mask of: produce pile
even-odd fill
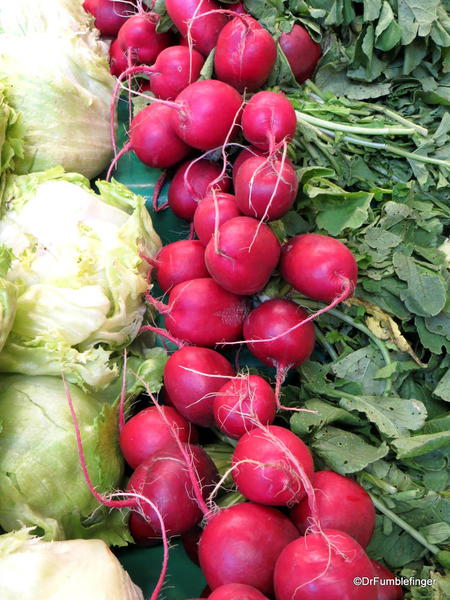
[[[2,301],[0,341],[0,525],[0,575],[8,599],[68,597],[63,574],[82,581],[73,598],[139,599],[143,596],[105,546],[162,546],[159,580],[142,577],[151,600],[166,596],[172,547],[180,540],[191,560],[200,567],[208,586],[201,595],[216,600],[417,600],[450,598],[449,416],[450,388],[450,239],[450,115],[450,18],[445,0],[287,0],[230,2],[210,0],[34,0],[0,6],[0,254]],[[33,576],[20,577],[25,565]]]

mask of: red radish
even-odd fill
[[[157,534],[151,526],[143,516],[137,512],[131,511],[128,524],[130,531],[135,543],[140,546],[147,547],[151,547],[156,545],[161,541],[161,536]]]
[[[298,190],[298,180],[294,168],[286,161],[282,162],[278,159],[271,159],[259,156],[247,159],[240,167],[235,178],[235,187],[236,203],[243,214],[265,220],[275,220],[282,216],[293,206]]]
[[[232,439],[238,439],[247,432],[257,427],[258,423],[269,425],[273,423],[276,413],[276,401],[273,389],[263,378],[257,375],[248,375],[232,379],[223,385],[215,397],[213,406],[215,420],[220,430]]]
[[[375,508],[369,495],[360,485],[351,479],[330,471],[317,471],[312,477],[311,481],[315,490],[316,504],[321,527],[343,531],[352,537],[364,548],[368,545],[373,533],[375,525]],[[306,498],[292,508],[290,514],[291,518],[301,533],[305,534],[313,524],[310,520],[311,514],[308,500]],[[340,502],[335,502],[338,497]]]
[[[227,22],[227,17],[218,10],[221,7],[213,0],[166,0],[166,9],[171,19],[180,33],[185,38],[191,36],[194,47],[205,56],[208,56],[211,51],[216,45],[219,33]],[[201,15],[208,13],[205,17]]]
[[[209,586],[213,590],[223,585],[233,583],[243,583],[254,587],[268,595],[273,592],[273,572],[276,560],[284,547],[298,537],[298,531],[285,515],[275,509],[251,503],[242,503],[222,510],[208,520],[199,543],[199,558],[201,567]]]
[[[128,483],[127,491],[139,493],[153,502],[164,516],[165,529],[168,535],[179,535],[192,528],[202,517],[202,512],[194,496],[194,491],[186,463],[179,449],[174,447],[160,451],[141,463],[133,473]],[[184,444],[191,456],[193,465],[198,476],[199,484],[205,498],[217,477],[217,472],[212,461],[203,449],[199,446]],[[160,525],[152,508],[142,502],[141,508],[150,525],[159,536],[161,534]]]
[[[207,584],[202,591],[200,597],[201,598],[208,598],[211,593],[211,590]]]
[[[209,275],[206,267],[204,258],[205,250],[203,245],[197,240],[181,240],[169,244],[163,247],[158,253],[154,260],[156,265],[157,279],[159,285],[164,292],[166,292],[179,283],[193,279],[205,277]]]
[[[238,14],[246,15],[249,14],[245,8],[243,2],[238,2],[236,3],[230,4],[226,3],[226,8],[231,11],[235,12]]]
[[[213,404],[215,395],[227,380],[235,375],[235,371],[227,359],[217,352],[211,349],[192,346],[185,346],[172,354],[166,364],[164,371],[164,381],[166,389],[174,405],[181,414],[195,424],[202,426],[211,426],[214,422]]]
[[[366,578],[373,579],[373,568],[369,559],[362,548],[353,538],[342,532],[330,529],[321,534],[310,534],[299,538],[285,547],[281,553],[276,563],[274,575],[275,597],[280,600],[377,600],[376,586],[371,584],[362,586],[355,585],[354,581],[358,578]],[[338,497],[335,502],[340,502]]]
[[[171,116],[174,109],[164,105],[155,103],[146,107],[135,116],[131,123],[129,144],[123,147],[121,153],[129,149],[133,150],[141,161],[148,166],[156,168],[166,168],[172,166],[187,156],[190,150],[186,144],[176,135],[171,123]]]
[[[184,533],[181,537],[181,541],[184,549],[186,553],[190,559],[194,564],[199,565],[198,550],[198,543],[201,536],[203,530],[200,526],[196,525],[191,529]],[[210,595],[208,593],[206,597]]]
[[[233,168],[232,175],[233,183],[235,184],[237,173],[239,170],[241,165],[248,159],[257,156],[259,156],[267,158],[269,155],[260,149],[251,146],[242,150],[237,156],[233,164]],[[285,160],[293,169],[295,168],[291,160],[286,155]],[[282,157],[282,152],[278,151],[276,153],[276,158],[280,160]]]
[[[176,98],[176,102],[180,108],[173,116],[172,122],[176,132],[183,141],[191,147],[205,151],[220,147],[231,137],[236,133],[243,100],[239,93],[231,86],[223,82],[215,80],[201,80],[193,83],[183,90]]]
[[[181,442],[197,442],[197,433],[191,426],[173,407],[163,406],[159,410],[153,405],[142,410],[126,422],[120,432],[119,444],[126,462],[134,469],[145,460],[166,447],[175,445],[174,435],[177,435]],[[160,411],[163,412],[170,425],[162,417]]]
[[[151,79],[151,92],[158,98],[169,100],[174,100],[182,90],[199,78],[201,70],[205,61],[203,56],[195,50],[190,51],[187,47],[179,45],[166,48],[160,52],[154,64],[148,70],[152,72]]]
[[[279,40],[280,45],[289,63],[296,80],[301,83],[310,78],[313,74],[317,63],[321,56],[321,48],[319,44],[313,40],[307,30],[299,24],[295,24],[290,33],[283,33]]]
[[[234,341],[238,339],[242,331],[242,327],[246,314],[246,303],[245,299],[229,292],[220,287],[212,278],[200,278],[177,284],[170,292],[168,305],[163,304],[147,296],[148,301],[158,310],[164,314],[166,326],[171,335],[194,345],[205,346],[214,346],[226,341]],[[174,400],[170,391],[168,390],[173,402]]]
[[[241,437],[238,442],[232,457],[232,464],[236,467],[233,471],[233,478],[240,493],[251,501],[267,505],[286,506],[298,502],[306,495],[305,486],[309,484],[304,478],[310,479],[314,470],[313,460],[310,451],[301,439],[289,430],[275,425],[271,425],[266,428],[260,428],[253,429]]]
[[[236,204],[235,197],[227,193],[218,192],[214,194],[210,194],[200,201],[194,213],[194,226],[195,232],[203,246],[207,245],[213,235],[217,222],[217,227],[241,214]]]
[[[268,600],[268,598],[255,588],[246,584],[232,583],[230,584],[224,585],[217,588],[209,595],[209,600]]]
[[[372,565],[378,582],[377,585],[377,593],[376,600],[402,600],[404,596],[404,593],[401,586],[394,583],[387,583],[383,584],[379,581],[395,580],[395,575],[388,570],[385,566],[374,560],[370,559]]]
[[[258,21],[249,15],[239,15],[224,26],[218,37],[214,59],[214,70],[217,78],[233,86],[240,92],[257,90],[267,81],[274,66],[277,55],[276,43],[268,31],[261,26]]]
[[[105,36],[116,36],[124,22],[135,12],[134,2],[130,0],[85,0],[82,7],[88,12],[94,16],[94,23],[96,28],[100,30],[101,34]]]
[[[246,216],[239,216],[225,222],[218,230],[217,239],[213,238],[209,242],[205,251],[205,260],[208,271],[217,283],[230,292],[241,295],[249,295],[257,293],[264,288],[278,263],[280,255],[280,245],[276,236],[268,226]]]
[[[265,302],[250,312],[244,324],[244,337],[251,352],[266,365],[276,367],[294,367],[298,366],[307,360],[311,354],[314,347],[315,339],[313,325],[309,323],[289,333],[285,333],[290,329],[307,318],[307,313],[296,304],[288,300],[280,299],[273,299]],[[271,341],[258,341],[267,339]]]
[[[283,141],[289,141],[295,134],[297,122],[294,108],[292,104],[283,93],[266,91],[262,91],[254,95],[245,106],[242,115],[242,127],[244,136],[253,146],[265,151],[272,151],[276,145]]]
[[[358,271],[357,264],[350,250],[341,242],[328,236],[310,233],[297,236],[291,239],[283,248],[280,268],[283,278],[295,289],[309,298],[319,301],[331,303],[339,302],[352,295],[357,282]]]
[[[156,29],[159,19],[159,15],[152,13],[139,13],[129,18],[121,27],[117,38],[122,49],[125,52],[129,51],[134,62],[152,64],[156,59],[160,52],[173,43],[171,33],[157,33]]]
[[[178,217],[192,221],[199,202],[206,196],[212,183],[216,181],[215,190],[226,192],[230,186],[229,178],[225,175],[221,177],[222,169],[219,165],[206,159],[201,159],[186,162],[181,165],[176,172],[169,187],[168,194],[168,198],[169,206]]]
[[[128,68],[128,61],[126,55],[121,48],[117,40],[113,40],[111,44],[109,52],[110,60],[110,70],[111,74],[116,76],[120,76],[122,72]]]

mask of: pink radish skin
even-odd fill
[[[205,80],[195,82],[187,87],[177,96],[176,101],[180,109],[173,114],[172,123],[177,134],[185,143],[194,148],[205,151],[220,147],[237,132],[236,124],[239,124],[242,102],[242,97],[234,88],[223,82],[215,80]]]
[[[285,547],[281,553],[276,563],[274,575],[275,593],[277,600],[344,600],[377,600],[377,591],[374,585],[360,586],[354,585],[354,578],[366,578],[373,579],[373,568],[369,559],[362,548],[353,538],[342,532],[330,529],[321,534],[310,534],[294,541]]]
[[[151,77],[151,92],[158,98],[168,100],[174,100],[182,90],[199,78],[201,70],[205,61],[204,57],[194,49],[190,53],[189,48],[180,45],[166,48],[160,52],[154,64],[150,69],[153,73]]]
[[[277,159],[271,160],[261,156],[250,158],[241,165],[236,175],[235,186],[236,203],[243,214],[260,219],[271,220],[278,219],[291,209],[295,200],[298,189],[298,181],[294,168],[285,160],[283,167],[281,161]]]
[[[376,600],[402,600],[404,596],[403,588],[399,585],[388,584],[382,585],[378,582]],[[394,580],[396,576],[380,563],[370,558],[370,560],[376,576],[381,580]]]
[[[224,26],[219,35],[217,42],[214,63],[215,74],[218,79],[231,85],[240,92],[257,90],[267,81],[274,66],[277,54],[276,45],[270,33],[261,26],[258,21],[248,15],[239,15]]]
[[[302,468],[306,477],[310,479],[314,470],[313,459],[308,448],[300,438],[287,429],[270,424],[266,429],[260,428],[254,429],[242,436],[239,440],[233,454],[232,463],[236,467],[233,472],[233,478],[239,491],[251,501],[266,505],[281,506],[287,506],[300,501],[306,493],[302,480],[298,472],[298,467],[289,456],[289,452]]]
[[[331,237],[318,234],[302,234],[291,239],[283,248],[280,266],[282,277],[295,289],[311,299],[323,302],[332,303],[337,297],[341,301],[352,295],[357,282],[358,272],[357,264],[350,250],[341,242]]]
[[[131,124],[130,131],[129,147],[133,150],[141,161],[148,166],[156,168],[166,168],[174,165],[188,155],[190,151],[189,147],[178,137],[173,128],[171,117],[174,109],[164,105],[155,103],[146,107],[135,116]]]
[[[230,4],[226,3],[225,8],[238,14],[244,15],[248,15],[249,14],[242,2],[238,2],[236,3]]]
[[[120,46],[124,52],[130,51],[134,63],[135,62],[147,64],[152,64],[162,50],[171,45],[173,40],[171,33],[156,33],[156,27],[160,16],[153,13],[141,13],[131,17],[123,24],[118,33],[117,38]]]
[[[242,503],[222,510],[209,519],[199,542],[199,558],[201,567],[207,582],[212,590],[227,584],[240,583],[249,585],[270,596],[273,591],[273,573],[276,560],[284,547],[298,537],[298,531],[285,515],[275,509],[251,503]]]
[[[203,246],[207,246],[215,230],[216,224],[216,204],[217,206],[217,227],[241,214],[236,204],[234,195],[222,192],[218,192],[214,195],[210,194],[200,201],[194,213],[194,226],[195,232]]]
[[[205,250],[203,245],[198,240],[181,240],[169,244],[163,247],[158,253],[155,259],[156,265],[157,281],[162,290],[166,292],[179,283],[198,278],[208,277],[209,274],[206,268],[204,257]]]
[[[253,587],[243,584],[234,583],[232,584],[228,584],[215,589],[209,596],[209,600],[268,600],[267,596],[263,595],[260,591]]]
[[[206,159],[192,161],[188,161],[182,164],[176,172],[169,187],[168,194],[168,198],[169,206],[177,216],[186,220],[192,221],[196,210],[200,201],[208,194],[210,185],[220,177],[214,186],[217,191],[227,192],[230,186],[229,178],[224,174],[221,178],[222,167]]]
[[[248,432],[257,427],[259,423],[263,425],[269,425],[273,423],[276,413],[276,401],[275,394],[272,388],[262,377],[255,375],[234,378],[222,386],[216,396],[213,405],[215,421],[220,430],[232,439],[238,439]]]
[[[275,235],[267,225],[259,223],[256,219],[244,216],[240,216],[230,220],[219,227],[217,240],[211,239],[205,250],[205,260],[208,271],[215,281],[227,291],[240,295],[249,295],[257,293],[264,288],[278,263],[280,255],[280,245]]]
[[[197,439],[197,432],[174,408],[167,406],[160,407],[171,426],[164,420],[156,407],[151,406],[142,410],[126,422],[121,430],[119,440],[121,451],[127,463],[134,469],[157,452],[175,444],[174,435],[178,435],[181,442],[195,443]]]
[[[232,175],[233,183],[235,186],[236,177],[241,165],[248,159],[257,156],[268,158],[268,154],[260,149],[259,149],[252,146],[241,151],[237,156],[233,164],[233,168]],[[294,170],[295,168],[291,160],[286,156],[285,160]],[[280,160],[282,154],[279,150],[275,155],[278,160]]]
[[[152,547],[159,544],[161,540],[161,536],[157,534],[142,515],[136,512],[131,512],[128,524],[131,534],[136,544],[142,547]]]
[[[273,151],[275,145],[283,141],[288,141],[294,137],[296,129],[297,122],[294,108],[292,104],[284,94],[275,92],[264,91],[256,94],[249,100],[244,109],[242,115],[242,127],[244,136],[253,146],[265,151]]]
[[[297,81],[302,83],[313,75],[316,66],[322,54],[320,45],[312,39],[307,30],[299,24],[295,24],[291,32],[282,34],[279,40],[280,45],[290,65],[292,71]]]
[[[219,34],[221,30],[227,22],[227,17],[218,10],[220,6],[212,0],[166,0],[166,8],[169,15],[177,29],[184,38],[188,37],[188,32],[191,35],[194,47],[197,50],[206,57],[216,45]],[[200,16],[205,13],[211,13],[205,16]]]
[[[315,490],[318,515],[322,528],[334,529],[345,532],[352,537],[364,548],[369,544],[375,525],[375,508],[369,495],[360,485],[351,479],[330,471],[319,471],[313,474],[311,481]],[[312,526],[310,518],[311,512],[307,499],[305,499],[291,509],[290,516],[302,535]],[[340,502],[335,502],[338,497]]]
[[[128,68],[128,62],[127,57],[121,48],[117,40],[113,40],[111,44],[109,52],[110,60],[110,70],[111,74],[118,77],[124,71]]]
[[[131,1],[96,0],[86,0],[83,4],[83,8],[88,12],[94,16],[94,23],[96,28],[105,36],[116,36],[124,23],[135,11]]]
[[[298,366],[309,358],[314,348],[315,338],[313,325],[308,323],[287,334],[282,333],[306,319],[307,315],[298,305],[290,301],[281,299],[273,299],[265,302],[250,312],[244,324],[244,335],[251,353],[268,366],[285,368]],[[257,342],[257,340],[269,339],[273,337],[278,339],[265,342]]]
[[[212,279],[208,278],[200,278],[178,284],[171,290],[165,317],[166,326],[171,335],[194,345],[211,347],[226,341],[235,341],[241,336],[243,322],[246,315],[246,300],[223,289]],[[173,398],[169,390],[169,395]]]
[[[215,395],[228,379],[234,376],[235,372],[231,364],[220,354],[212,349],[190,346],[185,346],[172,354],[165,366],[164,375],[164,381],[166,389],[175,407],[185,418],[198,425],[206,427],[212,426],[214,422],[213,404]]]
[[[192,528],[202,517],[202,513],[198,504],[194,497],[194,491],[185,461],[179,449],[173,447],[162,450],[140,464],[133,473],[127,487],[127,491],[139,493],[153,502],[164,516],[164,524],[168,535],[179,535]],[[206,453],[200,446],[190,445],[184,445],[192,457],[193,464],[197,472],[202,493],[206,496],[217,478],[217,472],[212,461]],[[154,511],[146,504],[142,502],[142,510],[157,535],[161,534],[159,523],[155,517]]]

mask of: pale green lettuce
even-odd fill
[[[0,84],[0,177],[4,171],[14,168],[14,158],[23,156],[22,138],[23,134],[22,124],[20,116],[8,103],[5,87]]]
[[[11,263],[11,252],[5,246],[0,246],[0,352],[3,347],[10,332],[13,325],[16,312],[17,302],[17,289],[16,285],[8,281],[5,277]]]
[[[142,256],[153,257],[159,249],[161,244],[145,206],[144,200],[119,183],[98,182],[99,195],[93,192],[84,178],[75,174],[67,174],[57,168],[49,171],[22,176],[8,176],[2,201],[0,227],[0,242],[11,249],[14,257],[6,278],[18,287],[17,312],[11,332],[0,356],[0,371],[39,375],[59,375],[63,372],[68,380],[84,387],[99,389],[107,386],[118,374],[113,354],[128,345],[137,336],[146,308],[142,295],[148,287],[149,266]]]

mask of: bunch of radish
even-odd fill
[[[130,121],[129,140],[116,155],[107,174],[109,178],[123,154],[132,151],[148,167],[173,170],[167,205],[177,216],[191,223],[191,238],[166,245],[151,262],[165,300],[146,294],[147,302],[164,317],[166,330],[149,324],[144,327],[175,344],[164,370],[164,403],[149,392],[150,405],[124,422],[122,397],[119,424],[121,450],[132,472],[121,499],[106,498],[92,488],[77,427],[77,439],[83,471],[93,495],[106,506],[130,509],[129,528],[136,542],[147,546],[162,539],[165,550],[164,566],[151,600],[156,600],[164,581],[169,537],[182,536],[191,556],[201,565],[212,600],[338,600],[394,600],[401,597],[399,589],[381,590],[375,584],[358,588],[353,583],[354,577],[373,578],[383,567],[370,561],[364,550],[374,530],[375,510],[369,495],[353,480],[329,471],[315,471],[312,454],[300,437],[276,423],[277,411],[290,409],[281,405],[282,384],[288,371],[309,359],[316,343],[312,320],[352,295],[357,282],[357,265],[351,251],[337,239],[311,232],[280,242],[270,226],[293,208],[298,192],[297,174],[289,156],[289,144],[296,132],[296,114],[290,101],[283,93],[258,90],[268,81],[277,57],[277,44],[268,31],[246,11],[244,2],[218,4],[215,0],[166,0],[166,9],[175,27],[168,32],[158,32],[159,15],[139,1],[86,0],[84,5],[103,34],[111,37],[111,72],[118,77],[110,114],[113,132],[117,97],[125,87],[138,93],[148,89],[148,104]],[[278,40],[299,83],[310,77],[320,56],[320,47],[299,24]],[[202,428],[212,428],[228,438],[234,448],[227,473],[221,479],[213,463],[198,441],[205,437]],[[261,376],[238,371],[221,352],[229,345],[244,345],[262,364],[275,369],[275,386]],[[262,293],[273,275],[281,276],[296,292],[325,306],[311,315],[286,297],[267,299]],[[246,501],[221,509],[214,500],[229,476]],[[214,50],[214,79],[199,79],[210,51]]]

